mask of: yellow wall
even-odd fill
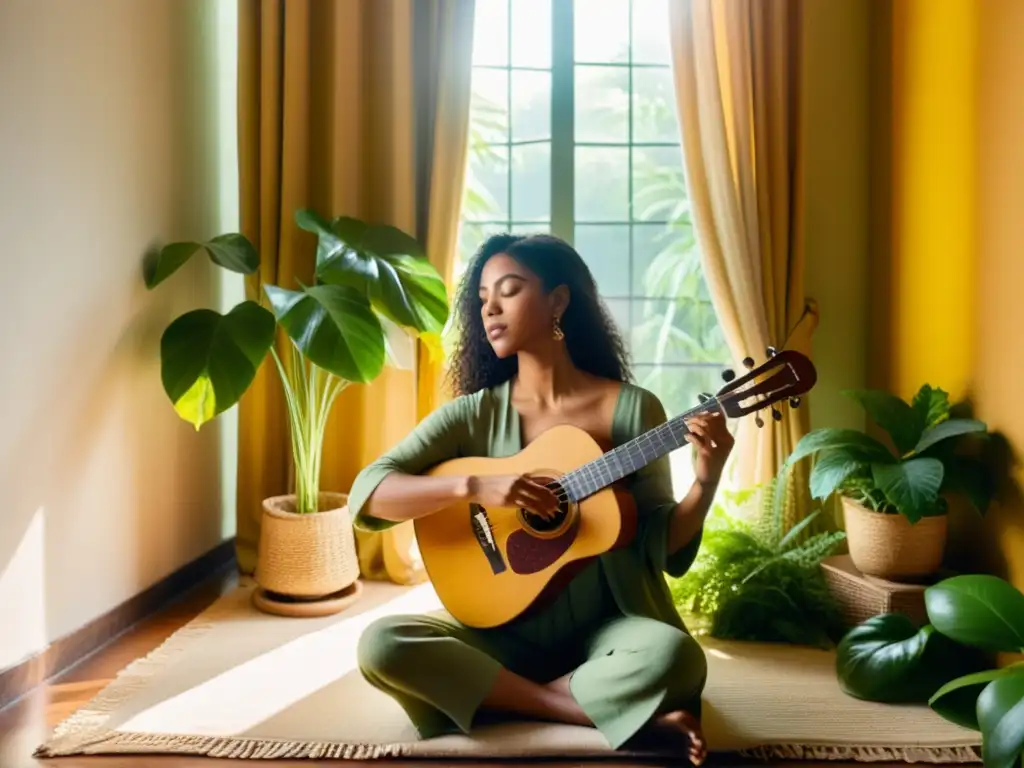
[[[966,394],[973,365],[973,282],[976,229],[973,203],[975,191],[975,55],[978,0],[899,0],[892,4],[891,115],[884,116],[892,132],[891,180],[892,228],[888,282],[892,312],[886,331],[893,349],[888,386],[907,397],[926,381],[944,387],[956,398]]]
[[[1024,240],[1024,221],[1020,214],[1024,200],[1024,105],[1019,77],[1024,68],[1024,3],[1015,0],[898,0],[876,5],[872,83],[873,288],[879,300],[872,310],[871,382],[909,397],[925,381],[947,389],[956,398],[971,397],[978,415],[1020,449],[1024,446],[1024,411],[1016,404],[1015,389],[1022,379],[1021,334],[1024,327],[1024,285],[1020,245]],[[1014,500],[995,510],[985,525],[971,524],[972,549],[980,564],[1006,575],[1024,589],[1024,506]]]
[[[1024,67],[1024,3],[1019,0],[984,0],[978,24],[976,107],[977,127],[976,144],[977,188],[974,204],[977,225],[974,247],[976,279],[973,343],[975,365],[972,388],[979,416],[1007,438],[1020,459],[1024,457],[1024,412],[1020,395],[1024,374],[1024,89],[1020,83]],[[1017,492],[991,516],[983,547],[996,543],[993,566],[1006,573],[1019,588],[1024,589],[1024,504]],[[1024,471],[1017,470],[1017,483],[1024,486]]]
[[[141,257],[153,241],[210,236],[236,219],[230,184],[235,152],[220,143],[225,114],[218,94],[223,82],[214,57],[219,14],[231,10],[230,0],[2,0],[0,7],[0,300],[5,324],[0,346],[0,670],[18,662],[126,600],[214,546],[233,532],[225,522],[219,424],[198,435],[174,414],[160,385],[159,336],[172,317],[197,305],[216,306],[220,295],[211,269],[198,260],[152,294],[143,289]]]

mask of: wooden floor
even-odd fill
[[[223,768],[236,765],[237,761],[173,756],[152,757],[132,755],[111,757],[97,756],[37,760],[32,757],[33,750],[46,739],[51,729],[100,692],[131,661],[147,654],[236,583],[234,573],[218,577],[184,595],[172,605],[130,630],[78,665],[0,712],[0,768],[35,768],[39,766],[63,768]],[[347,768],[394,768],[415,765],[431,768],[452,763],[419,760],[402,762],[382,761],[336,761]],[[459,768],[483,768],[491,766],[529,765],[534,767],[584,765],[577,760],[563,762],[513,761],[478,763],[458,762]],[[284,766],[310,766],[334,761],[288,760],[259,760],[258,765],[273,768]],[[628,768],[626,763],[601,760],[585,764],[607,768]],[[751,765],[755,763],[731,760],[712,759],[707,765]],[[829,763],[830,768],[859,764]],[[812,763],[798,763],[799,768],[812,768]],[[871,768],[887,768],[877,762]]]

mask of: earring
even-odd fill
[[[560,325],[559,318],[555,315],[553,322],[553,339],[560,341],[564,339],[564,333]]]

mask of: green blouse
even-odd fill
[[[576,577],[552,608],[531,617],[527,634],[562,635],[581,625],[596,622],[613,607],[625,615],[649,617],[687,630],[672,602],[664,575],[681,576],[692,566],[701,542],[702,530],[684,547],[670,555],[667,548],[669,523],[677,502],[673,494],[668,457],[661,457],[627,479],[627,486],[635,501],[638,514],[637,535],[629,546],[604,554]],[[444,461],[465,456],[503,457],[514,455],[523,448],[519,415],[511,401],[511,381],[488,389],[454,399],[431,413],[400,443],[361,471],[350,490],[349,506],[356,528],[369,531],[381,531],[395,524],[366,514],[364,507],[375,488],[392,471],[416,475]],[[612,422],[612,441],[616,447],[666,421],[665,409],[655,395],[636,385],[624,384],[617,401]]]

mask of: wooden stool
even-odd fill
[[[851,627],[873,616],[885,613],[901,613],[906,615],[921,627],[928,622],[924,599],[924,591],[929,585],[948,577],[951,573],[941,572],[930,581],[915,584],[892,582],[863,574],[854,566],[849,555],[839,555],[824,559],[821,566],[830,591],[839,604],[844,619]]]

